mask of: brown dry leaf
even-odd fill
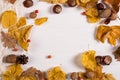
[[[98,40],[102,42],[103,44],[105,40],[108,39],[108,42],[113,45],[115,46],[116,45],[116,41],[117,39],[120,40],[120,26],[108,26],[100,25],[98,28],[96,37],[97,39]]]
[[[47,21],[49,19],[46,17],[42,17],[44,18],[39,18],[35,20],[35,25],[39,25],[39,26]]]
[[[37,71],[37,69],[32,67],[29,68],[21,74],[21,77],[28,76],[35,76],[35,75]]]
[[[2,76],[2,80],[18,80],[18,79],[23,71],[23,70],[20,64],[13,64],[15,65],[10,65],[6,71]]]
[[[116,60],[117,58],[117,61],[120,61],[120,47],[118,47],[113,53],[113,54]]]
[[[2,31],[1,33],[2,37],[2,39],[1,37],[4,47],[13,48],[15,48],[17,43],[16,39],[9,35],[10,34],[5,33]]]
[[[115,11],[118,12],[119,10],[120,4],[120,0],[103,0],[103,1],[107,6],[111,8]]]
[[[42,80],[42,72],[41,71],[36,69],[36,68],[31,67],[25,71],[21,74],[20,80],[34,80],[39,79],[37,80]]]
[[[4,29],[5,28],[9,28],[14,25],[16,24],[17,20],[17,15],[14,11],[8,10],[10,11],[6,11],[2,13],[1,22],[1,23]]]

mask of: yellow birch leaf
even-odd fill
[[[83,66],[88,69],[94,71],[95,71],[95,69],[97,65],[95,58],[95,56],[96,52],[94,50],[91,50],[84,52],[81,57],[81,61]]]
[[[26,18],[24,17],[20,17],[19,21],[17,22],[16,27],[18,27],[18,28],[23,26],[26,25]]]
[[[18,35],[16,35],[18,38],[18,43],[21,47],[22,48],[26,51],[28,50],[29,43],[27,41],[30,34],[30,32],[32,28],[33,25],[29,25],[29,26],[24,27],[20,29],[19,28]]]
[[[17,20],[17,15],[14,11],[8,10],[10,11],[6,11],[2,13],[1,22],[1,23],[3,27],[4,28],[8,28],[16,24]]]
[[[18,80],[18,79],[23,71],[23,70],[20,64],[15,64],[10,66],[9,66],[5,73],[3,74],[2,79],[3,80]]]
[[[35,20],[35,25],[39,25],[39,26],[48,20],[48,18],[46,17],[42,17],[44,18],[39,18]]]
[[[66,73],[63,71],[61,69],[58,65],[57,67],[55,67],[49,71],[48,72],[48,80],[66,80]]]

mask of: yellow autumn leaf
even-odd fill
[[[77,5],[82,7],[86,9],[86,5],[89,3],[95,3],[99,0],[76,0]]]
[[[14,28],[8,30],[8,33],[15,38],[18,42],[18,43],[21,47],[22,48],[26,51],[28,50],[29,44],[27,41],[29,37],[30,33],[31,30],[33,25],[29,25],[21,28],[18,28],[14,27],[16,28],[12,27]]]
[[[95,8],[88,8],[90,9],[86,9],[86,15],[88,22],[92,23],[96,23],[96,22],[100,21],[100,17],[98,15],[98,10]]]
[[[61,69],[58,65],[57,67],[55,67],[49,71],[48,72],[48,80],[66,80],[66,73],[63,71]]]
[[[86,15],[91,17],[95,17],[98,16],[98,10],[95,8],[90,8],[86,10]]]
[[[103,74],[103,77],[102,75],[101,80],[116,80],[113,76],[112,74]]]
[[[87,16],[87,19],[89,23],[95,23],[100,21],[100,18],[98,17],[91,17]]]
[[[81,57],[81,61],[83,66],[88,69],[94,71],[95,71],[95,69],[97,65],[95,58],[95,56],[96,52],[94,50],[91,50],[84,52]]]
[[[42,17],[44,18],[39,18],[35,20],[35,25],[40,25],[47,21],[49,19],[46,17]]]
[[[16,25],[17,28],[21,27],[25,25],[26,25],[26,18],[24,17],[20,17],[20,18]]]
[[[3,80],[18,80],[19,77],[23,71],[23,70],[20,64],[15,64],[10,66],[9,66],[5,73],[3,74],[2,79]]]
[[[17,35],[16,35],[18,39],[17,38],[18,42],[18,43],[21,47],[22,48],[26,51],[28,50],[29,43],[27,41],[30,34],[30,30],[31,31],[33,25],[29,25],[29,26],[24,27],[20,29],[19,30],[17,33]]]
[[[8,28],[16,24],[17,20],[17,15],[14,11],[10,10],[8,11],[6,11],[2,13],[1,19],[1,23],[3,27],[4,28]]]
[[[107,26],[102,25],[98,26],[98,28],[96,36],[97,40],[101,41],[103,44],[105,40],[108,39],[108,41],[110,44],[115,46],[116,45],[116,41],[117,39],[120,40],[120,26]]]

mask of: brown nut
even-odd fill
[[[99,16],[102,18],[108,18],[111,14],[112,13],[111,9],[104,9],[106,10],[102,10],[100,14],[99,12]]]
[[[37,14],[35,12],[31,12],[29,15],[29,17],[33,19],[37,17]]]
[[[104,56],[104,60],[103,60],[105,65],[109,65],[112,61],[112,60],[111,56],[107,55],[108,56]]]
[[[8,63],[16,63],[17,59],[17,56],[13,54],[12,54],[10,55],[9,55],[3,58],[3,62]]]
[[[23,5],[27,8],[31,7],[32,5],[33,7],[33,1],[31,0],[25,0],[23,3]]]
[[[76,4],[76,0],[68,0],[67,3],[69,7],[75,7],[77,3]]]
[[[95,59],[98,64],[100,64],[104,61],[103,60],[102,56],[96,56]]]
[[[62,7],[61,6],[57,4],[57,6],[56,4],[53,8],[53,12],[58,14],[62,11]]]
[[[89,78],[93,78],[95,76],[94,72],[90,71],[88,72],[86,72],[86,77]]]

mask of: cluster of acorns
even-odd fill
[[[96,56],[95,58],[97,63],[103,65],[109,65],[112,61],[112,60],[111,56],[107,55],[105,56]]]
[[[107,24],[110,23],[111,20],[116,20],[118,17],[117,12],[113,10],[108,6],[110,5],[103,3],[105,4],[101,3],[99,3],[98,2],[97,7],[99,14],[100,18],[105,18],[105,22],[103,23]],[[106,5],[106,6],[105,7],[105,5]]]
[[[17,55],[11,54],[9,55],[8,55],[4,57],[3,58],[3,62],[8,63],[17,63],[25,65],[23,64],[27,64],[28,60],[28,57],[25,55]]]
[[[54,13],[59,14],[62,10],[62,9],[61,5],[57,4],[55,6],[54,4],[53,11]],[[71,7],[75,7],[77,5],[76,0],[67,0],[67,6]]]

